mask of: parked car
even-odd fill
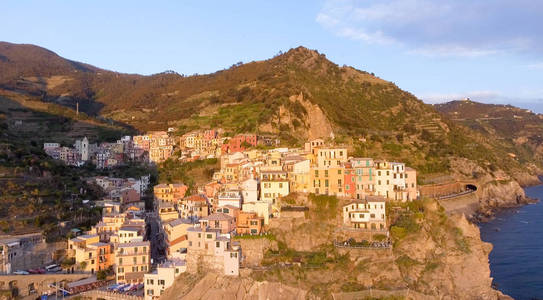
[[[26,271],[22,270],[18,270],[14,272],[13,273],[13,274],[18,275],[29,275],[30,273]]]
[[[45,267],[46,272],[51,273],[56,273],[62,271],[62,268],[59,266],[55,264],[51,264],[53,265],[49,265]]]

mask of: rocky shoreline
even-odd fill
[[[479,200],[489,205],[487,205],[480,207],[476,214],[471,218],[474,223],[483,223],[488,222],[494,219],[496,214],[497,214],[505,209],[508,209],[536,203],[540,201],[540,199],[532,198],[525,195],[524,188],[543,184],[542,177],[543,175],[530,175],[523,178],[525,180],[518,180],[517,177],[511,187],[507,188],[498,188],[497,186],[495,191],[490,191],[482,194],[488,196]],[[487,198],[492,195],[495,198]]]

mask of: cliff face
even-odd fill
[[[276,238],[271,240],[265,239],[242,240],[243,254],[249,259],[239,278],[225,277],[212,273],[202,273],[198,276],[182,274],[173,287],[167,290],[163,299],[329,299],[332,295],[336,299],[362,299],[370,295],[399,296],[409,299],[511,299],[492,288],[488,258],[492,245],[481,241],[478,227],[472,224],[462,215],[447,216],[442,208],[434,201],[424,201],[408,215],[412,217],[411,232],[406,235],[391,234],[394,244],[392,249],[373,250],[335,247],[330,243],[336,235],[336,217],[322,218],[311,208],[306,218],[278,219],[272,231]],[[289,263],[297,256],[302,257],[300,265]]]
[[[522,187],[542,183],[535,174],[542,172],[536,167],[530,168],[523,172],[518,171],[511,175],[502,170],[498,170],[490,171],[483,168],[474,162],[466,159],[455,159],[451,161],[452,177],[457,180],[472,180],[477,184],[478,188],[477,192],[473,195],[440,201],[448,212],[462,212],[469,216],[479,215],[480,220],[485,220],[493,215],[496,210],[503,208],[512,207],[533,202],[534,199],[527,198]]]
[[[277,282],[266,282],[268,281],[259,282],[247,276],[235,277],[226,277],[213,273],[208,273],[199,281],[185,294],[179,291],[186,290],[187,284],[182,280],[177,280],[176,283],[163,294],[162,299],[184,299],[188,300],[205,299],[240,300],[251,299],[283,299],[287,300],[304,299],[313,299],[307,296],[307,291]]]

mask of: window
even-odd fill
[[[279,183],[279,188],[283,188],[283,183]]]
[[[329,186],[329,182],[327,178],[325,181],[325,187],[328,187]]]
[[[325,170],[325,177],[328,177],[328,170]]]
[[[212,237],[212,234],[207,234],[206,238],[209,239],[213,238]]]
[[[161,285],[165,285],[165,280],[158,280],[158,284]]]
[[[220,242],[216,242],[216,248],[219,248],[220,246]]]
[[[233,258],[237,258],[237,253],[233,252],[235,253],[230,253],[230,257]]]
[[[147,291],[147,295],[152,296],[154,293],[155,292],[151,289],[148,289]]]
[[[136,264],[137,262],[137,257],[133,257],[133,263]]]
[[[350,188],[349,184],[346,184],[345,187],[346,190],[350,190]]]
[[[119,264],[122,264],[123,261],[122,258],[119,258]]]

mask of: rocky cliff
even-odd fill
[[[462,215],[447,216],[437,202],[429,201],[413,203],[401,214],[391,213],[391,237],[394,243],[393,249],[375,249],[335,248],[330,239],[336,236],[336,216],[321,217],[316,207],[311,208],[306,218],[273,221],[278,223],[271,230],[275,238],[243,240],[244,255],[253,257],[239,277],[233,278],[210,273],[202,273],[198,276],[183,274],[164,295],[165,299],[329,299],[362,299],[370,295],[376,295],[409,299],[511,299],[492,288],[488,258],[492,245],[481,241],[478,227],[472,224]]]

